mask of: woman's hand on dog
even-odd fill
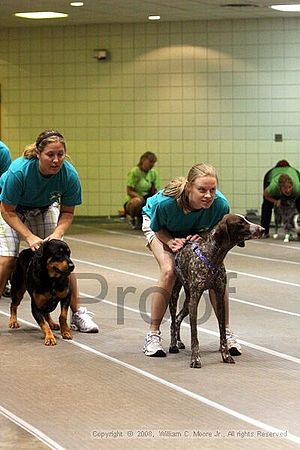
[[[173,253],[175,253],[181,249],[184,245],[186,241],[186,239],[184,238],[171,238],[167,243],[168,247],[170,248]]]
[[[31,249],[31,250],[35,251],[39,249],[39,248],[42,244],[43,243],[43,239],[42,239],[37,236],[33,234],[28,237],[27,237],[26,241]]]

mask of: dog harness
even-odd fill
[[[193,251],[197,256],[206,266],[209,270],[213,270],[218,269],[218,266],[214,264],[204,255],[199,247],[196,243],[192,241],[189,241],[184,244],[191,244],[191,247]],[[175,270],[183,286],[187,283],[182,272],[178,265],[176,263],[175,265]],[[177,258],[176,257],[178,255],[175,255],[175,263]]]
[[[191,241],[193,251],[204,263],[207,267],[208,269],[213,270],[217,268],[219,266],[217,266],[210,261],[202,252],[198,245],[196,243],[192,242]]]

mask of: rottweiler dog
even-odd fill
[[[63,339],[72,339],[72,335],[67,324],[67,317],[71,296],[70,291],[69,280],[71,272],[74,270],[74,265],[70,257],[71,252],[69,246],[63,240],[53,239],[43,243],[35,252],[30,249],[23,250],[20,254],[11,278],[11,296],[12,300],[10,308],[10,315],[9,328],[19,328],[19,324],[17,320],[17,309],[27,289],[31,299],[31,309],[33,316],[43,332],[45,345],[51,346],[56,344],[56,340],[51,330],[56,330],[60,329]],[[57,306],[59,302],[61,306],[61,311],[58,324],[53,321],[50,314]]]

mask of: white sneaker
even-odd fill
[[[81,332],[90,333],[97,333],[99,332],[99,328],[97,324],[92,320],[91,316],[95,314],[88,312],[86,307],[80,307],[76,313],[73,313],[71,322],[70,327],[73,330],[77,330]]]
[[[288,234],[286,234],[283,241],[284,243],[288,243],[290,239],[290,235]]]
[[[161,335],[160,331],[156,331],[154,332],[150,332],[146,335],[143,350],[146,356],[157,357],[165,357],[166,353],[163,348],[161,344]]]
[[[226,335],[227,345],[229,352],[231,356],[238,356],[242,354],[242,349],[240,345],[236,340],[236,337],[229,328],[226,328]]]
[[[274,233],[276,234],[273,234],[273,239],[277,239],[278,237],[278,233]]]

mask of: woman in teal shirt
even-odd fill
[[[209,230],[221,220],[223,216],[229,212],[229,203],[223,194],[217,190],[218,178],[215,169],[210,165],[202,163],[194,165],[190,170],[187,177],[181,177],[174,180],[163,190],[148,199],[143,211],[143,230],[151,250],[159,265],[160,273],[157,290],[152,296],[150,329],[145,339],[144,352],[146,356],[164,357],[166,354],[161,344],[160,326],[168,305],[169,299],[176,279],[174,255],[184,244],[186,240],[196,240],[200,232]],[[241,347],[237,342],[229,327],[229,300],[227,291],[225,295],[226,325],[226,334],[229,350],[232,355],[241,355]],[[216,298],[214,292],[209,290],[210,298],[215,311],[216,309]]]
[[[0,293],[1,295],[19,254],[20,239],[24,239],[33,251],[37,250],[44,240],[55,239],[61,239],[72,223],[74,214],[75,206],[81,204],[81,184],[76,170],[66,159],[66,146],[64,138],[57,130],[46,130],[37,137],[36,142],[26,147],[23,156],[12,162],[9,168],[2,176],[0,180],[1,194],[0,237]],[[79,307],[79,298],[76,278],[74,273],[71,273],[71,308],[73,312],[71,327],[83,332],[99,332],[98,326],[92,321],[85,307]]]

